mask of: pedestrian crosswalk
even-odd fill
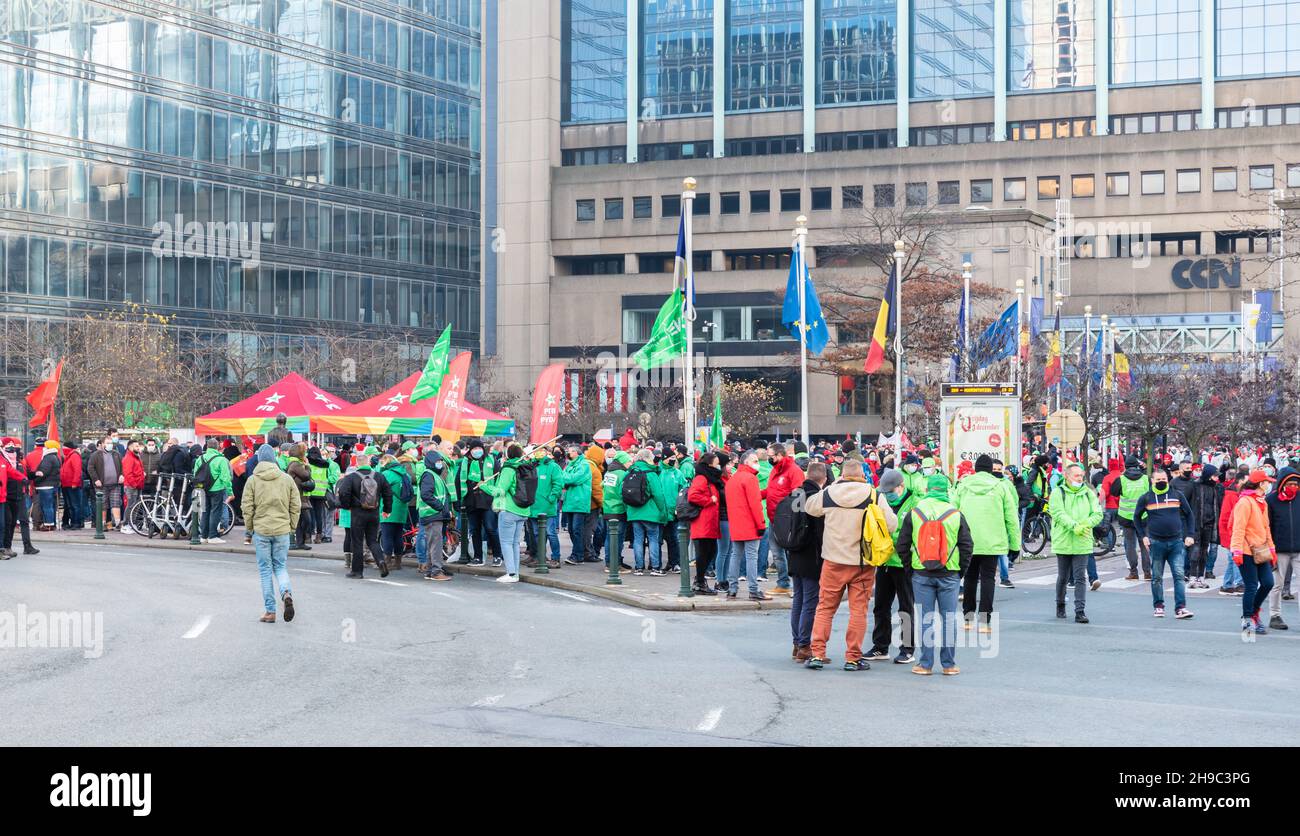
[[[1116,571],[1098,571],[1098,577],[1102,582],[1099,591],[1123,592],[1137,590],[1150,591],[1151,580],[1129,580],[1126,575]],[[1055,572],[1026,578],[1013,578],[1013,582],[1018,586],[1031,586],[1054,587],[1057,580]],[[1206,581],[1207,588],[1195,588],[1185,585],[1185,590],[1188,595],[1202,595],[1216,593],[1221,585],[1221,580],[1217,578]],[[1174,588],[1172,578],[1165,576],[1165,591],[1172,594]],[[1114,576],[1108,580],[1106,576]]]

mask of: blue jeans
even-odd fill
[[[384,553],[384,557],[393,557],[401,553],[405,523],[380,522],[380,535],[381,549]],[[376,555],[376,560],[380,557]]]
[[[215,539],[219,537],[219,528],[223,513],[226,493],[224,490],[206,492],[204,511],[200,519],[200,537],[208,539]]]
[[[720,583],[726,582],[730,579],[728,575],[730,568],[731,542],[729,534],[729,522],[723,519],[720,523],[720,535],[717,542],[717,549],[715,561],[715,580]]]
[[[788,556],[786,550],[773,541],[771,541],[769,549],[772,558],[772,562],[777,571],[777,579],[776,584],[777,588],[785,590],[791,588],[791,579],[788,573]],[[764,542],[768,542],[771,538],[769,529],[764,536]]]
[[[656,570],[660,569],[660,543],[661,525],[652,522],[632,521],[634,569],[641,570],[645,568],[645,542],[648,541],[650,568]]]
[[[1099,579],[1096,561],[1096,557],[1091,554],[1088,557],[1087,571],[1088,579],[1090,583]]]
[[[559,561],[561,553],[560,548],[560,542],[558,534],[559,522],[559,515],[558,514],[542,518],[538,518],[539,523],[544,525],[545,535],[547,542],[550,546],[551,560]],[[539,548],[538,552],[545,553],[545,548]]]
[[[1234,588],[1243,585],[1242,573],[1231,558],[1231,551],[1221,546],[1227,553],[1225,563],[1226,567],[1223,575],[1222,588]]]
[[[794,645],[806,648],[810,646],[812,628],[819,597],[819,579],[793,577],[791,620],[792,641]]]
[[[489,549],[496,556],[501,556],[499,533],[499,525],[498,512],[489,509],[484,516],[484,521]]]
[[[266,612],[276,613],[276,604],[272,576],[279,587],[281,597],[290,596],[292,592],[286,564],[287,553],[291,534],[271,536],[254,533],[252,538],[257,560]]]
[[[1251,553],[1247,552],[1243,555],[1243,562],[1239,569],[1243,581],[1244,591],[1242,601],[1243,617],[1250,617],[1259,611],[1274,586],[1274,578],[1271,563],[1255,564]]]
[[[1004,554],[999,556],[999,570],[1000,580],[1004,582],[1009,582],[1009,562],[1008,555]]]
[[[79,487],[66,487],[62,489],[70,527],[80,529],[84,524],[84,508],[83,489]]]
[[[502,554],[506,573],[512,575],[518,575],[520,560],[520,543],[527,518],[509,511],[499,511],[498,516],[498,533],[502,549]]]
[[[57,500],[58,488],[51,487],[46,489],[37,489],[44,524],[57,526],[58,522],[57,513]]]
[[[729,580],[734,585],[729,587],[729,594],[733,595],[737,593],[735,585],[741,573],[741,562],[743,553],[744,565],[744,574],[747,580],[750,594],[757,595],[759,591],[757,575],[759,540],[748,540],[744,541],[732,541],[732,549],[729,564]]]
[[[426,555],[426,530],[424,525],[418,525],[415,541],[415,553],[420,564],[424,564]]]
[[[588,515],[586,512],[563,512],[563,525],[569,530],[571,545],[570,559],[581,564],[585,559],[584,531]]]
[[[934,577],[915,572],[912,579],[916,610],[915,628],[921,631],[917,645],[919,652],[918,666],[928,670],[933,668],[935,639],[939,638],[940,650],[940,664],[945,669],[955,667],[955,652],[957,621],[957,595],[959,580],[955,574],[944,577]]]
[[[769,553],[770,549],[768,532],[765,531],[759,541],[758,570],[759,573],[765,575],[769,564]]]
[[[1173,575],[1174,585],[1175,609],[1182,609],[1186,603],[1184,581],[1186,550],[1182,538],[1151,538],[1150,550],[1152,565],[1152,579],[1151,586],[1154,606],[1162,607],[1164,603],[1163,580],[1165,564],[1169,565]]]

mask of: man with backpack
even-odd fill
[[[770,521],[779,503],[804,483],[804,473],[783,444],[775,443],[770,448],[771,471],[768,477],[766,489],[764,494],[767,513]],[[790,578],[788,574],[786,550],[769,537],[769,551],[778,575],[776,585],[772,591],[772,595],[790,595],[792,591]]]
[[[391,513],[395,502],[391,487],[387,480],[373,471],[369,457],[363,457],[358,462],[356,470],[344,476],[337,485],[340,507],[349,512],[348,543],[352,550],[352,559],[348,578],[362,578],[366,549],[369,548],[382,577],[387,577],[389,572],[379,541],[380,515]]]
[[[1118,497],[1117,517],[1124,534],[1125,552],[1129,567],[1129,573],[1125,580],[1138,580],[1138,554],[1140,550],[1144,580],[1152,580],[1151,558],[1148,548],[1139,536],[1134,520],[1138,500],[1152,490],[1149,478],[1136,456],[1129,456],[1124,472],[1110,484],[1108,496]]]
[[[944,675],[951,676],[961,673],[955,662],[957,595],[960,575],[970,563],[973,552],[973,541],[967,519],[948,499],[948,478],[939,472],[928,477],[926,497],[920,500],[900,523],[897,544],[897,552],[904,561],[910,561],[916,607],[914,628],[920,639],[920,657],[912,672],[919,675],[932,675],[935,644],[940,645],[940,664]]]
[[[894,664],[911,664],[915,661],[912,624],[914,601],[911,566],[903,562],[896,550],[876,571],[873,612],[872,649],[863,657],[868,661],[887,660],[892,642],[893,610],[896,600],[901,627],[899,655],[894,659]],[[909,489],[904,473],[894,468],[886,468],[880,472],[878,490],[894,513],[896,520],[904,519],[922,498]],[[891,530],[891,539],[897,544],[898,528],[896,524]]]
[[[1020,548],[1020,532],[1017,497],[1007,487],[1006,482],[993,475],[993,459],[987,455],[981,455],[975,460],[974,473],[959,481],[954,491],[953,501],[969,525],[974,546],[971,564],[965,573],[962,608],[965,630],[972,629],[971,619],[977,608],[976,596],[978,591],[979,633],[992,633],[991,618],[993,610],[995,574],[1001,559],[1013,554],[1018,556]]]
[[[608,568],[610,559],[617,558],[622,569],[631,569],[622,559],[622,545],[628,538],[626,505],[623,501],[621,491],[623,482],[632,463],[632,457],[628,453],[611,448],[613,455],[607,456],[605,473],[602,485],[603,495],[602,512],[608,529],[614,532],[614,554],[606,554],[605,563]],[[555,546],[558,555],[558,537]]]
[[[416,513],[421,532],[420,544],[424,547],[423,551],[417,550],[418,569],[425,579],[445,582],[453,578],[444,568],[444,552],[445,526],[451,517],[451,495],[446,483],[446,477],[449,471],[446,460],[438,449],[431,447],[417,466],[416,473],[417,496]]]
[[[809,669],[821,669],[827,663],[826,650],[834,616],[847,590],[849,601],[849,620],[847,629],[844,671],[869,671],[870,665],[862,656],[862,646],[866,631],[866,612],[875,581],[876,567],[864,557],[864,529],[889,540],[889,532],[898,522],[893,510],[866,478],[863,463],[856,459],[846,459],[838,482],[807,498],[805,508],[808,516],[824,519],[822,546],[822,569],[819,581],[819,599],[814,619],[809,650],[810,656],[805,663]]]
[[[639,576],[644,575],[647,561],[645,551],[649,550],[649,568],[651,576],[662,576],[666,574],[660,564],[660,548],[662,528],[669,510],[669,500],[665,493],[658,466],[654,463],[655,453],[650,447],[640,450],[621,484],[620,491],[625,507],[626,518],[632,528],[634,565],[633,574]]]
[[[480,483],[479,489],[494,497],[493,510],[498,514],[498,534],[502,548],[505,573],[496,579],[503,583],[515,583],[519,581],[520,545],[524,529],[530,518],[530,509],[536,503],[538,487],[537,463],[531,459],[525,459],[522,448],[515,442],[508,447],[497,478],[489,482]]]
[[[199,520],[200,530],[200,542],[206,544],[222,544],[226,542],[219,537],[220,523],[223,515],[227,493],[231,489],[232,479],[229,462],[218,450],[218,441],[214,436],[207,439],[203,454],[194,462],[193,487],[204,490],[205,505]]]
[[[380,539],[389,570],[402,569],[403,536],[406,528],[409,500],[413,498],[415,493],[411,480],[401,462],[392,453],[386,453],[381,457],[378,475],[386,481],[393,497],[392,508],[380,515]]]

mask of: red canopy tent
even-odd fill
[[[321,418],[314,428],[320,432],[365,435],[401,434],[415,436],[429,436],[434,434],[433,416],[436,399],[430,398],[411,404],[408,399],[422,373],[416,372],[387,390],[371,398]],[[463,419],[457,428],[437,428],[445,434],[486,436],[511,436],[515,433],[513,420],[466,402],[463,407]]]
[[[195,433],[201,435],[262,436],[275,426],[275,416],[282,413],[288,417],[288,430],[297,433],[318,432],[318,421],[352,407],[350,403],[321,389],[295,373],[290,373],[280,380],[252,396],[231,406],[195,419]]]

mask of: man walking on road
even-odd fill
[[[965,629],[972,629],[971,616],[976,612],[978,591],[979,633],[992,633],[991,618],[993,610],[995,574],[1001,559],[1020,550],[1020,534],[1017,497],[1007,489],[1006,483],[993,475],[993,459],[987,455],[980,455],[974,464],[975,472],[960,481],[955,489],[953,501],[969,525],[973,542],[972,560],[964,575],[963,614]]]
[[[1067,465],[1064,480],[1052,492],[1050,502],[1052,523],[1051,536],[1054,551],[1057,557],[1058,575],[1056,585],[1056,618],[1065,618],[1065,597],[1067,584],[1074,587],[1076,623],[1089,623],[1085,610],[1087,589],[1086,574],[1088,559],[1092,554],[1094,542],[1092,529],[1101,522],[1103,515],[1098,498],[1090,486],[1086,484],[1082,468],[1076,464]]]
[[[1164,569],[1167,562],[1173,575],[1176,619],[1187,619],[1193,617],[1193,613],[1187,609],[1184,580],[1186,548],[1196,543],[1192,533],[1195,527],[1191,506],[1183,494],[1170,486],[1168,471],[1158,467],[1153,472],[1152,490],[1139,498],[1134,515],[1135,526],[1151,556],[1153,571],[1151,586],[1155,618],[1165,617],[1163,581]]]
[[[1144,579],[1148,580],[1152,578],[1150,554],[1145,544],[1140,540],[1134,522],[1134,515],[1138,499],[1150,491],[1150,481],[1136,457],[1130,456],[1126,462],[1126,469],[1119,477],[1111,482],[1108,495],[1118,498],[1118,521],[1124,533],[1125,552],[1129,567],[1128,580],[1138,580],[1138,553],[1140,549]]]
[[[252,534],[261,582],[265,610],[260,622],[275,623],[276,610],[273,580],[279,587],[286,622],[292,621],[295,614],[291,586],[286,563],[290,535],[297,527],[302,505],[299,491],[293,479],[281,470],[275,460],[275,451],[269,444],[262,444],[257,455],[257,465],[243,492],[241,509],[248,531]]]
[[[343,478],[337,485],[340,508],[350,511],[349,544],[352,549],[351,571],[346,576],[350,578],[363,578],[365,554],[368,546],[382,577],[388,577],[389,571],[379,540],[379,522],[381,513],[390,514],[395,500],[388,481],[374,472],[369,457],[363,457],[358,464],[357,469]]]
[[[955,661],[957,593],[960,575],[968,570],[973,553],[973,542],[968,520],[948,499],[948,479],[943,474],[935,473],[927,479],[927,494],[900,523],[896,549],[904,561],[911,560],[916,609],[914,628],[920,636],[920,657],[911,672],[920,675],[932,675],[935,644],[940,645],[940,664],[945,677],[961,673]]]

